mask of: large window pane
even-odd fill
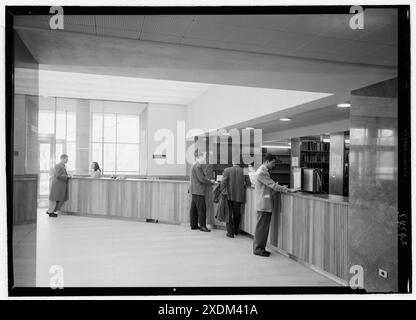
[[[104,114],[104,142],[116,142],[116,115],[114,114]]]
[[[116,151],[115,144],[104,143],[104,154],[103,169],[104,173],[109,174],[114,173],[115,171],[115,156],[116,154],[115,149]]]
[[[55,151],[56,157],[56,163],[60,162],[60,157],[63,153],[63,144],[62,142],[58,142],[57,144],[56,142],[56,153]]]
[[[139,116],[123,115],[117,115],[117,142],[134,143],[139,143]]]
[[[68,161],[67,166],[66,164],[67,171],[73,171],[75,170],[76,158],[76,149],[75,142],[68,142],[67,145],[67,154],[69,158]]]
[[[103,139],[102,133],[103,125],[103,114],[101,113],[93,113],[92,116],[92,141],[95,142],[101,142]]]
[[[117,172],[122,171],[139,171],[139,145],[135,144],[117,144]]]
[[[75,112],[67,112],[67,140],[70,141],[76,141],[76,116]]]
[[[103,159],[102,154],[102,143],[92,143],[91,146],[91,162],[98,162],[98,163],[101,169],[102,166]]]
[[[39,110],[39,116],[38,120],[39,124],[39,128],[38,129],[40,134],[54,134],[54,120],[55,122],[54,112],[52,111],[43,110]]]
[[[66,116],[65,112],[57,112],[56,117],[56,139],[66,139]]]
[[[50,160],[50,155],[51,157],[50,150],[50,143],[40,143],[40,148],[39,152],[40,158],[40,170],[49,170],[51,165]]]

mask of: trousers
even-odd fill
[[[265,248],[267,243],[267,239],[268,237],[272,212],[258,211],[257,214],[257,222],[255,230],[253,245],[253,252],[260,253],[265,251]]]

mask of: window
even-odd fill
[[[69,161],[67,165],[67,170],[70,174],[74,173],[76,166],[76,124],[75,99],[66,99],[64,102],[62,98],[46,97],[39,97],[39,114],[38,118],[40,167],[39,196],[42,198],[47,197],[49,193],[51,170],[56,163],[60,161],[60,155],[66,153],[69,157]]]
[[[92,123],[91,130],[91,141],[90,146],[91,161],[98,162],[104,174],[139,174],[139,150],[140,146],[139,125],[139,115],[134,115],[126,114],[93,112],[91,118]]]
[[[76,116],[75,112],[63,111],[56,111],[56,144],[55,150],[56,162],[60,162],[60,155],[64,153],[64,154],[68,154],[69,160],[66,167],[69,172],[75,171],[76,157]]]
[[[54,111],[46,110],[40,110],[39,112],[38,125],[39,134],[54,134],[55,132],[54,126],[55,120],[55,116]]]

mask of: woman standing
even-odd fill
[[[49,197],[49,207],[46,213],[51,217],[57,217],[56,212],[60,210],[63,204],[68,198],[68,185],[67,183],[71,176],[68,176],[66,169],[66,164],[68,161],[68,155],[62,154],[60,157],[60,163],[56,164],[54,169],[51,187]]]

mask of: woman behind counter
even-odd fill
[[[90,176],[93,178],[97,178],[101,177],[102,173],[98,163],[96,162],[92,162],[91,168],[92,170]]]

